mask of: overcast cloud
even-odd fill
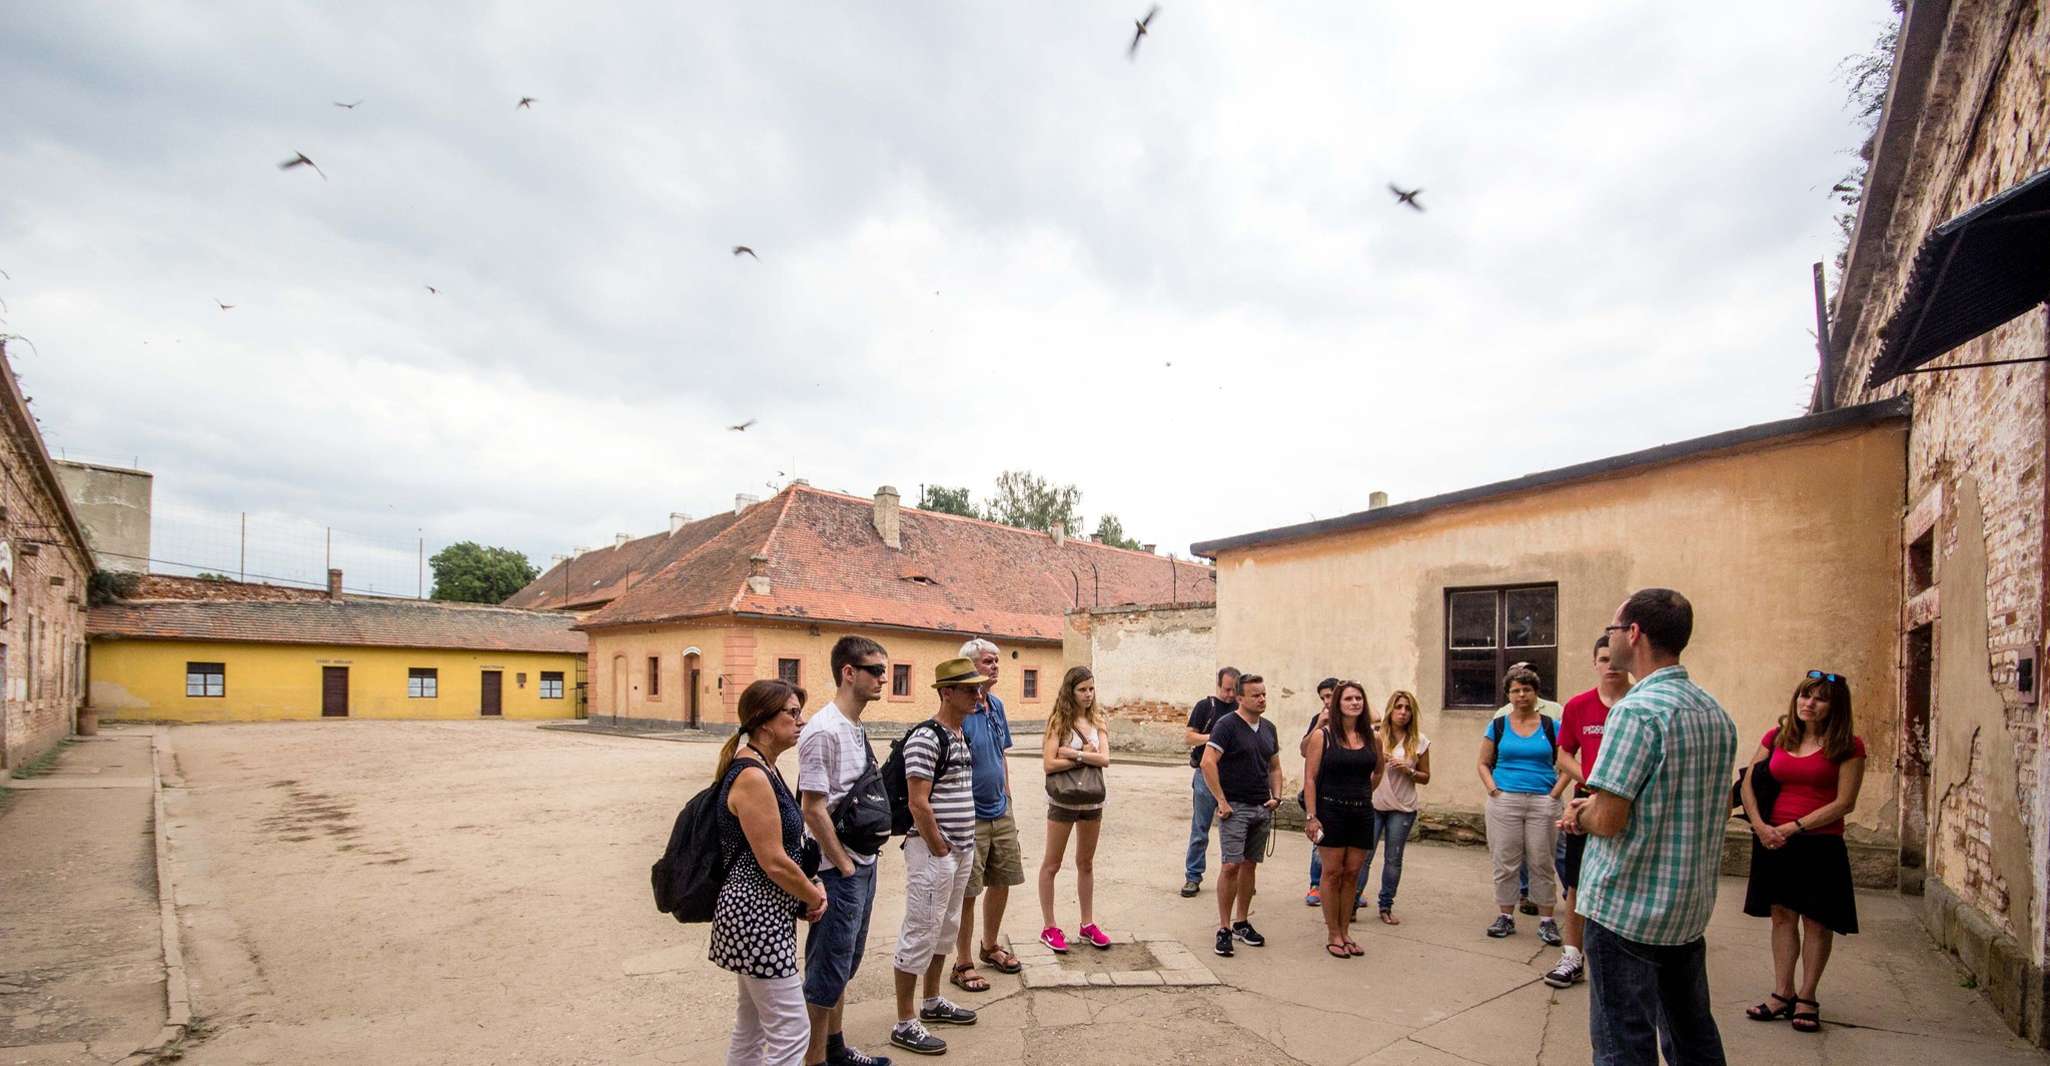
[[[672,510],[703,515],[794,477],[859,494],[936,482],[985,492],[1000,469],[1027,468],[1082,487],[1087,518],[1113,510],[1137,537],[1186,554],[1189,542],[1361,509],[1374,488],[1408,499],[1798,413],[1815,360],[1808,264],[1835,254],[1830,194],[1860,136],[1835,69],[1889,17],[1886,0],[1817,4],[1166,4],[1134,63],[1123,54],[1137,3],[578,5],[541,14],[528,5],[24,4],[10,7],[0,101],[0,283],[13,359],[54,451],[156,473],[157,556],[226,567],[239,511],[278,535],[265,568],[317,576],[320,525],[345,529],[384,589],[410,582],[413,538],[511,544],[534,558],[661,528]],[[1387,182],[1423,187],[1424,214],[1394,205]],[[275,166],[302,150],[329,176]]]

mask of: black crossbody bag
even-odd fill
[[[835,831],[843,848],[856,854],[868,856],[877,854],[890,837],[892,822],[890,802],[875,755],[864,737],[863,746],[867,755],[866,767],[847,793],[831,806],[830,811]]]

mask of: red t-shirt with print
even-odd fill
[[[1559,746],[1579,759],[1583,781],[1592,774],[1610,707],[1602,702],[1598,689],[1590,689],[1571,698],[1564,705],[1560,727]]]
[[[1761,745],[1771,750],[1769,769],[1780,790],[1772,806],[1770,822],[1781,825],[1803,818],[1837,800],[1840,763],[1830,761],[1821,748],[1805,756],[1797,756],[1777,746],[1779,730],[1776,726],[1762,738]],[[1807,833],[1843,835],[1845,823],[1840,818],[1825,826],[1807,826]],[[1853,737],[1852,758],[1866,758],[1866,749],[1862,738]]]

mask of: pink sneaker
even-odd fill
[[[1040,933],[1039,941],[1055,953],[1065,953],[1070,949],[1062,929],[1055,927],[1047,927]]]
[[[1111,947],[1112,941],[1096,924],[1090,923],[1079,928],[1078,935],[1094,947],[1100,949],[1107,949]]]

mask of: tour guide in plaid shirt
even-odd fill
[[[1590,834],[1576,903],[1586,922],[1586,950],[1591,978],[1590,1033],[1596,1066],[1655,1066],[1662,1048],[1667,1062],[1681,1066],[1725,1063],[1718,1029],[1711,1017],[1703,935],[1714,903],[1737,739],[1734,723],[1716,700],[1692,682],[1678,658],[1692,634],[1692,606],[1675,590],[1653,588],[1636,592],[1618,610],[1608,630],[1613,665],[1641,679],[1609,711],[1599,763],[1585,784],[1595,795],[1573,801],[1560,822],[1563,829]]]

